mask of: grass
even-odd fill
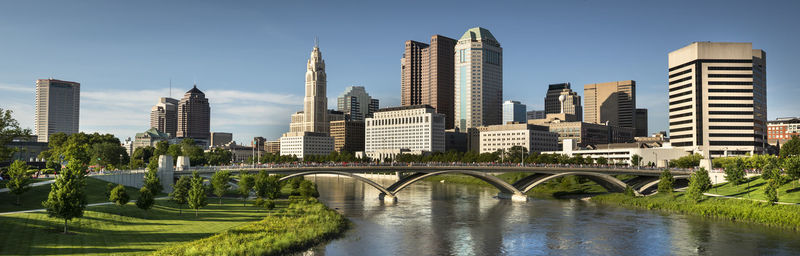
[[[749,187],[747,182],[738,185],[734,185],[731,183],[725,183],[717,185],[706,193],[710,193],[728,196],[738,197],[751,199],[766,200],[766,197],[764,192],[766,187],[767,181],[758,177],[754,177],[750,179]],[[800,203],[800,185],[798,185],[798,181],[795,180],[784,184],[778,188],[778,197],[780,202],[795,203]]]
[[[301,200],[291,204],[288,208],[270,212],[263,220],[243,226],[237,227],[211,237],[187,243],[175,245],[158,251],[153,255],[275,255],[301,252],[318,243],[326,241],[339,235],[348,227],[348,221],[341,215],[329,209],[315,200]]]
[[[0,212],[6,212],[39,209],[44,208],[41,203],[47,199],[47,198],[51,188],[50,184],[40,186],[32,187],[27,191],[21,195],[21,205],[16,205],[16,195],[9,192],[4,192],[0,193]],[[90,177],[86,177],[86,192],[88,203],[96,203],[109,202],[105,195],[106,185],[108,182]],[[131,187],[126,187],[127,192],[131,199],[135,201],[139,194],[138,189]]]
[[[32,179],[31,178],[30,183],[33,183],[45,181],[55,179],[51,177],[52,178],[42,178]],[[0,180],[0,189],[5,188],[7,188],[6,185],[8,182],[8,180],[3,179],[5,180]]]
[[[526,195],[542,198],[555,198],[566,197],[571,195],[598,194],[607,192],[603,187],[589,180],[573,176],[569,176],[559,179],[554,179],[532,189]],[[432,176],[425,179],[426,181],[439,182],[443,180],[451,183],[475,185],[494,188],[492,185],[474,177],[463,175],[445,175]],[[531,174],[532,173],[504,173],[496,176],[511,184]]]
[[[124,206],[108,205],[88,207],[83,218],[73,219],[69,224],[70,235],[63,234],[63,220],[54,218],[49,218],[45,212],[24,213],[5,215],[0,215],[0,226],[4,232],[0,232],[0,255],[58,255],[77,254],[94,255],[141,254],[151,252],[173,244],[205,238],[226,230],[262,219],[267,213],[251,206],[243,207],[240,200],[224,199],[222,205],[210,200],[209,205],[199,210],[199,216],[195,217],[194,212],[184,209],[184,214],[178,215],[178,206],[168,200],[157,200],[154,208],[147,212],[138,209],[132,202]],[[277,209],[284,208],[286,204],[279,204]]]
[[[678,192],[673,195],[659,194],[646,197],[633,197],[618,193],[599,195],[592,198],[594,202],[618,205],[635,208],[653,210],[659,210],[735,221],[761,224],[799,230],[800,226],[800,206],[794,205],[775,205],[747,200],[707,197],[698,203],[685,199],[683,193]]]

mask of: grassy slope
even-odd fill
[[[591,201],[602,203],[606,203],[650,210],[660,210],[737,221],[757,223],[794,229],[800,229],[800,206],[792,205],[774,205],[746,200],[720,198],[708,197],[698,203],[684,199],[683,193],[675,193],[674,196],[660,194],[646,197],[632,197],[617,193],[594,196]]]
[[[711,189],[708,193],[718,194],[728,196],[765,200],[766,198],[764,192],[766,185],[766,181],[758,177],[754,178],[751,178],[748,189],[748,183],[744,183],[735,186],[729,183],[720,184]],[[798,185],[798,181],[792,181],[781,186],[778,191],[779,202],[800,203],[800,185]]]
[[[154,255],[276,255],[302,251],[316,244],[332,238],[342,233],[348,227],[348,222],[343,216],[315,201],[294,203],[285,210],[272,210],[263,220],[231,229],[208,238],[168,247],[158,251]]]
[[[76,233],[71,235],[63,235],[63,220],[47,217],[46,213],[42,212],[4,215],[0,216],[0,227],[4,230],[0,234],[0,255],[51,255],[84,254],[106,255],[113,254],[140,254],[160,249],[173,244],[204,238],[234,227],[262,219],[267,214],[254,207],[243,207],[241,201],[224,199],[221,206],[214,200],[209,200],[210,205],[200,210],[200,216],[195,218],[194,211],[185,212],[179,216],[177,206],[170,201],[158,200],[156,206],[146,213],[130,203],[122,207],[111,205],[89,207],[85,212],[84,217],[70,222],[70,232]],[[283,204],[278,204],[278,209],[286,206]]]
[[[4,192],[0,193],[0,212],[20,211],[23,210],[39,209],[43,208],[42,202],[46,200],[50,191],[51,184],[33,187],[21,195],[21,205],[15,205],[17,196],[9,192]],[[107,198],[105,197],[106,181],[88,177],[86,187],[86,194],[89,203],[97,203],[108,202]],[[126,187],[128,194],[133,201],[139,197],[138,189],[131,187]]]

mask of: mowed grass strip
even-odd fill
[[[0,212],[7,212],[40,209],[44,208],[41,202],[46,201],[51,188],[51,184],[48,184],[39,186],[33,187],[21,195],[21,205],[16,205],[16,195],[10,192],[0,192]],[[106,187],[108,182],[87,176],[86,183],[85,192],[87,196],[88,204],[108,202],[108,199],[105,195]],[[129,196],[134,200],[138,197],[139,193],[138,189],[131,187],[126,187],[126,190]],[[165,196],[165,194],[156,196]],[[36,182],[44,180],[36,180]]]
[[[734,185],[731,183],[724,183],[716,186],[707,192],[708,193],[752,199],[766,200],[765,191],[767,181],[763,179],[759,175],[759,177],[750,178],[749,184],[746,182],[738,185]],[[778,194],[779,202],[796,203],[800,203],[800,187],[797,180],[792,181],[781,185],[778,189]]]
[[[242,200],[223,199],[223,205],[218,205],[216,200],[210,201],[209,205],[199,210],[199,216],[195,216],[194,210],[184,208],[181,216],[177,205],[168,200],[157,200],[154,208],[146,212],[129,203],[124,206],[108,205],[88,207],[83,218],[75,219],[69,222],[69,234],[63,234],[63,219],[49,218],[45,212],[23,213],[0,216],[0,255],[65,255],[69,254],[92,255],[123,255],[148,254],[173,244],[205,238],[235,227],[263,219],[266,212],[250,205],[242,207]],[[279,204],[277,209],[285,208],[285,204]]]

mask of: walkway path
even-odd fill
[[[44,211],[47,209],[31,209],[33,210],[28,210],[9,212],[4,212],[0,213],[0,215],[5,215],[21,213],[28,213],[33,212]],[[104,205],[115,204],[112,202],[104,202],[102,203],[98,203],[88,204],[87,207]],[[155,200],[161,200],[168,199],[171,197],[158,197],[160,198],[155,198]],[[131,200],[130,203],[134,203],[135,205],[136,200]]]
[[[728,196],[716,194],[708,193],[704,193],[704,195],[712,197],[717,197],[733,199],[746,200],[756,201],[761,202],[768,202],[765,200],[755,199],[739,197]],[[800,203],[793,203],[781,202],[777,202],[774,204],[793,205],[800,205]]]
[[[34,183],[29,186],[32,187],[44,185],[50,184],[55,182],[55,179],[51,179],[53,180],[50,180],[39,182]],[[0,193],[4,192],[8,192],[10,190],[7,188],[2,188],[1,190],[0,188]]]

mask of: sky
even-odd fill
[[[400,105],[400,61],[406,40],[428,42],[431,35],[438,34],[458,39],[467,29],[478,26],[489,29],[503,47],[504,100],[519,100],[531,109],[542,109],[548,83],[571,82],[573,90],[582,95],[584,84],[625,80],[637,81],[637,108],[648,108],[650,133],[667,129],[667,54],[696,41],[747,42],[767,52],[768,118],[800,116],[800,108],[792,101],[800,95],[800,86],[794,78],[800,68],[797,27],[800,23],[800,1],[392,1],[4,1],[0,2],[0,108],[13,110],[15,118],[25,127],[33,128],[36,79],[51,78],[81,82],[80,131],[110,133],[124,140],[148,129],[150,108],[164,95],[179,98],[195,84],[211,101],[211,131],[232,132],[236,141],[247,144],[255,135],[275,139],[288,130],[291,113],[302,110],[305,67],[316,36],[327,67],[329,108],[335,108],[336,97],[349,85],[365,86],[371,96],[380,99],[381,107]]]

